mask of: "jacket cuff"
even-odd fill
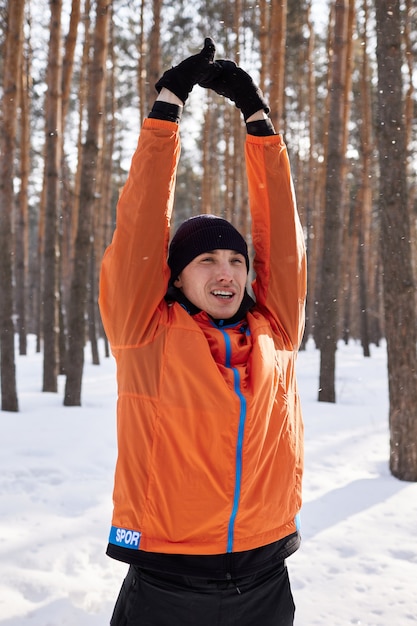
[[[182,111],[182,107],[174,104],[162,101],[155,101],[153,105],[152,109],[148,116],[150,118],[159,119],[179,123],[181,118]]]
[[[275,131],[274,127],[270,118],[265,119],[253,121],[246,123],[247,133],[251,135],[258,136],[268,136],[277,134]]]

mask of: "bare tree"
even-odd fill
[[[20,86],[19,92],[20,102],[20,173],[20,185],[15,218],[15,302],[16,314],[16,328],[19,338],[19,355],[27,355],[27,309],[26,302],[27,298],[28,268],[28,259],[29,249],[28,240],[29,236],[28,219],[28,213],[30,161],[30,100],[29,93],[31,70],[30,48],[26,45],[27,53],[21,53]]]
[[[74,65],[74,59],[78,28],[81,15],[80,0],[72,0],[69,27],[65,43],[65,51],[63,60],[62,79],[62,113],[63,127],[65,127],[65,122],[68,110],[69,101]]]
[[[269,15],[270,3],[265,0],[259,0],[259,35],[260,57],[260,78],[259,85],[261,90],[265,92],[268,63],[268,57],[269,45],[271,34],[269,28]]]
[[[228,219],[234,223],[245,238],[249,232],[248,223],[248,199],[244,197],[246,188],[246,179],[244,167],[244,160],[241,155],[244,154],[243,133],[240,111],[235,106],[232,110],[232,122],[233,126],[232,131],[232,142],[233,148],[230,173],[231,177],[229,187],[231,190],[231,209]],[[241,58],[241,43],[240,36],[242,20],[242,0],[234,1],[232,17],[232,32],[239,33],[234,42],[233,58],[237,59]]]
[[[74,201],[74,187],[69,172],[68,157],[62,148],[62,177],[63,183],[62,187],[59,238],[59,326],[59,374],[65,374],[67,345],[66,313],[68,305],[72,265],[73,242],[71,229],[72,225],[72,211],[78,205]],[[65,135],[71,90],[73,82],[75,52],[81,14],[80,0],[72,0],[68,32],[66,36],[62,64],[62,97],[61,101],[62,107],[61,121],[63,138]],[[78,91],[80,104],[82,102],[81,85],[82,77],[80,77],[80,86]]]
[[[24,12],[24,0],[8,0],[8,18],[3,67],[4,74],[3,83],[3,94],[1,102],[2,118],[0,126],[0,282],[2,289],[0,301],[0,358],[1,380],[2,410],[16,412],[18,408],[14,346],[12,258],[12,222],[14,195],[13,183],[15,144],[16,137],[19,73],[22,42],[22,32]]]
[[[326,186],[322,260],[321,265],[321,285],[319,301],[319,319],[321,327],[319,346],[321,353],[320,368],[319,401],[335,402],[335,356],[338,336],[340,267],[342,235],[343,183],[342,179],[344,152],[344,101],[346,73],[346,41],[348,10],[347,0],[335,0],[334,34],[332,55],[330,83],[330,101],[328,145],[326,168]]]
[[[98,175],[98,161],[101,148],[104,119],[105,71],[108,43],[108,28],[111,5],[108,0],[96,0],[96,19],[94,31],[93,56],[90,65],[88,84],[88,122],[85,141],[83,148],[80,193],[80,200],[77,235],[75,245],[75,255],[69,307],[69,343],[67,365],[67,373],[64,402],[66,406],[81,406],[81,391],[84,360],[85,332],[85,319],[87,300],[87,282],[89,274],[89,259],[92,251],[93,233],[93,212],[96,205],[96,179]]]
[[[91,35],[90,31],[91,21],[90,17],[91,7],[91,0],[85,0],[83,17],[82,22],[84,29],[84,39],[80,64],[80,73],[78,87],[78,113],[79,117],[77,149],[78,158],[77,169],[75,176],[74,189],[74,199],[71,212],[71,219],[69,249],[69,259],[71,262],[71,271],[68,273],[72,275],[72,266],[74,259],[75,242],[78,226],[82,164],[84,116],[86,106],[88,78],[87,73],[89,66],[89,59],[91,43]]]
[[[350,254],[350,249],[357,236],[357,230],[345,226],[347,219],[342,216],[348,216],[350,212],[350,189],[348,184],[342,184],[340,201],[342,206],[341,212],[344,225],[342,229],[342,238],[340,264],[342,269],[340,279],[339,289],[340,311],[345,311],[339,316],[342,317],[343,336],[346,343],[351,333],[351,301],[356,299],[356,294],[353,268],[356,268],[355,255]],[[355,0],[348,0],[346,30],[344,35],[345,43],[345,65],[343,85],[343,108],[342,131],[342,142],[339,149],[342,156],[340,176],[341,181],[346,181],[349,169],[349,165],[345,156],[347,152],[352,89],[352,72],[354,59],[353,46],[353,27],[355,15]]]
[[[141,0],[140,4],[139,19],[139,36],[137,41],[138,59],[138,74],[137,81],[138,85],[139,107],[139,121],[141,125],[145,116],[147,102],[146,89],[147,78],[146,63],[146,41],[144,29],[144,20],[145,0]]]
[[[412,211],[416,201],[417,193],[417,175],[414,167],[415,155],[411,148],[412,137],[414,130],[415,112],[415,98],[416,90],[414,86],[414,77],[416,56],[413,50],[415,43],[414,38],[417,7],[414,0],[406,0],[405,5],[405,14],[403,35],[404,39],[405,52],[405,56],[407,67],[407,80],[408,82],[405,99],[405,109],[408,155],[408,179],[410,183],[408,190],[409,196],[408,198],[409,210]],[[415,270],[414,279],[417,280],[417,218],[411,225],[411,239],[414,244],[412,251],[413,263]]]
[[[304,222],[306,230],[308,268],[308,295],[306,303],[306,326],[303,340],[303,344],[314,331],[314,299],[313,294],[317,271],[317,250],[319,238],[315,236],[315,225],[317,211],[314,211],[317,186],[317,171],[318,167],[316,151],[316,80],[314,68],[315,35],[311,15],[311,6],[309,2],[306,8],[305,21],[302,20],[303,28],[308,28],[308,44],[305,51],[305,63],[307,74],[307,82],[300,73],[300,92],[303,97],[303,102],[299,105],[300,115],[305,107],[307,111],[306,121],[307,125],[306,134],[308,138],[308,157],[305,164],[299,164],[303,168],[301,174],[303,181],[303,194],[300,201],[300,191],[297,183],[297,196],[300,208],[304,208]]]
[[[374,145],[371,118],[372,113],[371,104],[370,77],[368,43],[368,0],[363,0],[363,31],[361,35],[362,50],[360,88],[361,117],[360,134],[361,156],[361,178],[357,204],[356,208],[357,214],[358,239],[357,243],[358,251],[359,295],[360,329],[364,356],[370,357],[370,345],[369,304],[368,292],[375,297],[372,288],[372,275],[369,268],[372,268],[372,261],[375,257],[374,252],[371,247],[370,235],[371,231],[372,193],[371,179],[372,171],[372,156]]]
[[[201,201],[202,211],[205,213],[212,213],[213,211],[212,194],[214,175],[212,168],[212,161],[210,157],[212,153],[211,137],[214,131],[214,121],[211,107],[207,106],[205,111],[202,135],[202,165],[203,169]],[[207,90],[206,97],[210,103],[210,94]]]
[[[161,73],[161,22],[162,0],[152,0],[151,4],[152,6],[153,21],[149,37],[148,55],[149,59],[148,72],[149,89],[147,95],[147,110],[150,110],[155,93],[153,90],[153,86],[157,81]]]
[[[383,269],[384,305],[388,360],[390,443],[390,468],[393,475],[402,480],[417,481],[417,325],[415,291],[411,259],[410,217],[408,207],[406,171],[407,167],[407,149],[402,74],[403,59],[401,41],[402,26],[399,3],[393,0],[375,0],[377,33],[378,96],[377,136],[379,153],[380,181],[379,207],[381,222],[381,250]]]
[[[270,95],[270,101],[272,105],[272,109],[271,114],[273,123],[277,130],[282,131],[284,126],[284,89],[285,67],[285,55],[287,4],[287,0],[271,0],[270,19],[271,38],[270,59],[270,78],[271,82]]]
[[[112,171],[115,141],[117,101],[116,87],[116,78],[117,70],[115,48],[112,44],[115,30],[113,18],[111,24],[109,52],[110,68],[109,76],[106,82],[106,125],[104,136],[102,167],[102,173],[108,173]],[[113,193],[114,180],[112,176],[106,175],[102,177],[99,210],[94,213],[94,230],[95,234],[94,241],[95,259],[101,260],[105,250],[110,242],[114,228],[114,215]],[[110,357],[110,347],[102,325],[98,306],[97,295],[99,280],[100,263],[95,263],[96,275],[94,279],[94,285],[97,289],[90,289],[90,302],[91,310],[94,305],[94,313],[99,329],[99,336],[104,338],[105,357]],[[92,342],[92,363],[99,362],[98,350]],[[89,325],[91,329],[92,323],[93,316],[89,316]],[[92,331],[90,330],[89,336],[93,342]],[[97,355],[93,354],[97,349]]]
[[[58,258],[58,209],[60,205],[60,194],[62,139],[62,96],[61,85],[62,75],[61,42],[61,24],[62,0],[51,0],[50,35],[48,58],[47,92],[45,106],[45,181],[46,189],[43,288],[43,334],[44,342],[43,391],[57,392],[58,367],[59,307]]]

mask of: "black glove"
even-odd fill
[[[213,62],[215,51],[215,45],[211,38],[206,38],[203,49],[199,53],[188,58],[183,61],[178,65],[166,71],[154,86],[159,93],[163,87],[171,91],[181,100],[185,103],[193,87],[207,72],[210,66]]]
[[[208,67],[205,76],[199,81],[199,85],[203,87],[210,88],[220,95],[225,96],[235,103],[236,107],[241,109],[245,120],[258,110],[262,109],[268,114],[270,109],[263,96],[262,92],[255,84],[249,74],[239,67],[233,61],[227,60],[217,60]]]

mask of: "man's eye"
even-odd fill
[[[241,258],[234,258],[233,260],[232,258],[232,263],[237,264],[242,264],[242,262],[243,262]]]

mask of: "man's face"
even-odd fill
[[[195,257],[182,271],[179,277],[173,284],[182,291],[189,301],[215,319],[226,319],[232,317],[238,310],[242,301],[245,291],[247,276],[245,257],[241,254],[232,250],[217,249]]]

